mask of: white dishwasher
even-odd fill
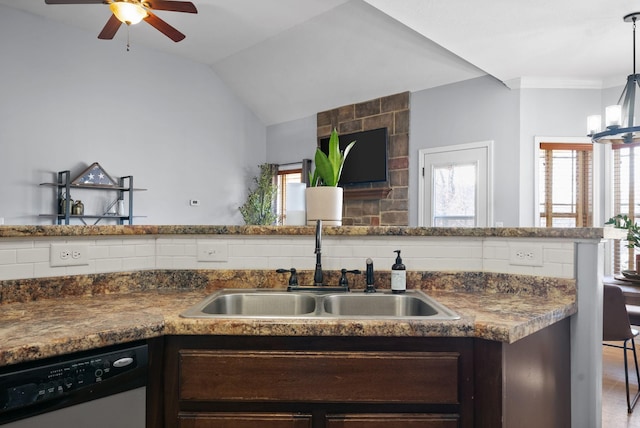
[[[144,428],[146,411],[146,385],[148,373],[148,349],[146,344],[138,343],[73,354],[0,368],[0,425],[9,428],[61,427],[94,428],[118,427],[123,428]]]

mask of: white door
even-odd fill
[[[487,227],[492,223],[491,200],[491,175],[492,141],[420,150],[419,154],[421,175],[419,186],[419,225],[430,227]]]

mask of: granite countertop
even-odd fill
[[[460,315],[461,319],[453,321],[352,320],[327,318],[311,319],[240,319],[221,318],[213,320],[188,319],[178,316],[181,312],[218,288],[226,288],[239,275],[226,272],[197,272],[179,273],[162,271],[134,275],[126,282],[124,274],[84,280],[70,277],[63,280],[72,292],[64,297],[33,296],[36,285],[20,283],[3,284],[4,288],[14,288],[13,295],[6,290],[0,308],[0,366],[114,344],[166,335],[334,336],[475,337],[511,343],[576,313],[575,283],[571,280],[482,273],[424,273],[412,280],[428,294]],[[185,274],[192,284],[195,277],[207,277],[195,288],[165,287],[164,283],[177,280]],[[245,285],[248,273],[240,273]],[[86,289],[84,283],[90,283],[93,289]],[[158,284],[147,284],[154,277]],[[122,287],[127,282],[136,286]],[[23,295],[28,290],[29,298]]]
[[[282,236],[315,235],[315,226],[247,226],[225,225],[73,225],[1,225],[0,230],[0,238],[35,237],[52,237],[63,236],[70,237],[93,236],[133,236],[166,235],[232,235],[255,236]],[[331,236],[433,236],[523,238],[557,238],[580,239],[600,239],[604,237],[606,228],[465,228],[382,226],[349,226],[341,227],[323,226],[323,234]]]

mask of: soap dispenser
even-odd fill
[[[404,293],[406,290],[406,268],[402,261],[400,254],[402,250],[394,250],[397,254],[396,260],[392,267],[391,276],[391,287],[392,293],[397,294]]]

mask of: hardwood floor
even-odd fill
[[[603,421],[602,428],[640,428],[640,401],[636,405],[632,414],[627,413],[623,359],[623,350],[611,347],[603,346],[603,401],[602,415]],[[632,354],[629,350],[629,368],[630,390],[632,397],[637,388],[637,383],[633,363]],[[636,347],[640,358],[640,341],[636,341]]]

